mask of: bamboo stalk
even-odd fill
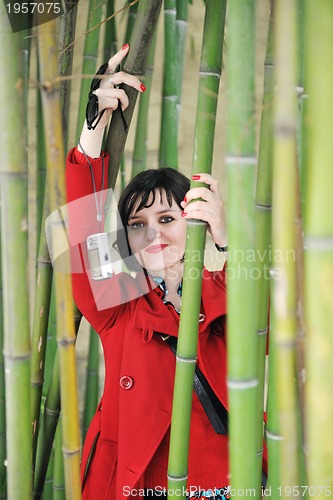
[[[80,469],[80,442],[75,352],[75,328],[70,275],[54,268],[54,273],[57,319],[57,338],[61,377],[61,395],[63,423],[63,449],[65,466],[66,488],[66,496],[69,500],[73,498],[77,499],[81,498]],[[52,21],[38,26],[38,37],[43,106],[46,140],[48,183],[51,212],[66,204],[65,183],[65,159],[61,122],[60,90],[58,84],[50,85],[51,81],[57,76],[58,68],[57,54],[54,49],[56,45],[56,23]],[[52,240],[55,244],[57,236],[53,232]],[[70,269],[69,257],[68,259],[68,269]]]
[[[152,81],[154,57],[155,56],[156,40],[156,34],[155,32],[150,49],[147,62],[147,67],[145,73],[144,80],[146,91],[140,95],[139,107],[135,139],[132,161],[132,178],[138,173],[146,168],[147,156],[147,144],[148,122],[148,115]]]
[[[332,68],[327,63],[332,58],[333,40],[333,3],[325,0],[314,3],[305,1],[305,18],[307,35],[305,39],[305,75],[308,93],[307,125],[309,130],[308,139],[307,193],[305,207],[305,312],[307,337],[306,346],[306,406],[307,462],[309,486],[315,487],[314,499],[321,496],[319,485],[330,495],[333,489],[333,456],[331,443],[333,438],[332,420],[333,416],[333,367],[332,363],[333,347],[332,335],[333,305],[332,281],[333,271],[333,230],[331,185],[333,181],[332,158],[332,137],[330,132],[332,128],[332,89],[333,77]]]
[[[37,93],[37,101],[36,112],[37,116],[36,131],[36,199],[36,245],[38,249],[40,245],[40,237],[42,230],[43,210],[45,193],[46,175],[46,153],[45,149],[44,126],[41,97],[40,92]]]
[[[54,463],[53,486],[53,500],[66,500],[65,489],[64,461],[62,451],[62,439],[61,420],[61,416],[58,422],[55,438],[54,449]]]
[[[198,330],[198,321],[201,299],[202,275],[206,228],[206,223],[193,220],[187,222],[187,232],[183,284],[183,295],[178,338],[176,369],[172,413],[168,470],[168,498],[180,498],[179,491],[185,492],[188,468],[188,449],[194,372],[197,352]],[[211,171],[218,95],[222,63],[222,53],[225,17],[226,1],[214,0],[207,0],[206,9],[200,68],[199,91],[198,96],[192,169],[192,173]],[[186,498],[184,493],[181,497]]]
[[[42,500],[49,500],[53,498],[53,472],[54,454],[51,454],[50,460],[49,462],[43,490],[43,493],[41,497]]]
[[[181,102],[182,86],[184,67],[185,52],[186,40],[188,25],[188,0],[176,0],[176,23],[177,45],[176,49],[177,51],[177,76],[178,82],[177,93],[178,97],[177,102],[178,109],[180,110]]]
[[[3,346],[4,336],[3,325],[3,300],[2,277],[2,270],[0,265],[0,499],[6,498],[6,469],[5,465],[6,453],[6,423],[5,400],[5,378],[4,369]],[[1,255],[1,231],[0,234],[0,262],[2,262]]]
[[[256,334],[256,320],[252,310],[256,309],[255,286],[253,270],[255,264],[248,256],[254,248],[254,189],[256,160],[255,151],[255,117],[253,112],[255,99],[254,86],[255,1],[234,0],[228,5],[228,24],[229,30],[228,45],[227,92],[227,147],[228,217],[227,221],[229,246],[228,269],[228,384],[230,435],[229,439],[231,486],[236,492],[236,498],[241,490],[254,490],[257,499],[260,495],[257,470],[257,438],[263,426],[258,427],[258,411],[257,407],[258,383],[257,357],[258,353],[258,340]]]
[[[28,217],[26,138],[24,112],[25,108],[22,51],[22,37],[20,33],[13,34],[3,3],[0,9],[1,36],[0,55],[2,71],[7,83],[1,87],[1,99],[4,104],[1,108],[0,136],[3,140],[0,155],[0,176],[2,261],[4,339],[3,352],[5,365],[7,456],[7,496],[12,499],[30,498],[32,487],[31,460],[30,388],[29,384],[30,358],[28,271],[28,240],[27,235]]]
[[[60,18],[59,27],[59,51],[60,55],[59,60],[59,73],[63,76],[67,76],[71,74],[72,70],[74,50],[74,46],[72,44],[75,38],[77,11],[77,4],[71,8],[72,0],[65,0],[65,4],[68,9]],[[63,139],[65,146],[65,150],[67,150],[67,144],[69,120],[70,99],[71,85],[71,79],[61,81],[60,87],[61,97]]]
[[[60,414],[60,377],[59,358],[57,353],[54,360],[52,378],[50,384],[43,411],[38,436],[35,470],[33,496],[34,500],[39,500],[42,496],[44,484],[48,468],[55,434]]]
[[[256,330],[258,341],[258,427],[259,431],[257,445],[258,464],[257,469],[257,487],[259,488],[262,477],[263,435],[262,431],[265,391],[266,346],[267,342],[270,276],[269,272],[271,263],[270,255],[271,251],[271,223],[272,201],[272,120],[274,89],[273,29],[273,11],[271,7],[268,31],[266,54],[264,68],[264,90],[262,108],[257,179],[255,201],[255,235],[256,257],[256,269],[259,277],[256,281]]]
[[[296,128],[297,124],[296,99],[296,1],[277,0],[275,16],[276,93],[274,109],[274,146],[273,169],[273,204],[272,237],[273,257],[272,304],[274,310],[275,324],[271,334],[274,338],[276,347],[277,407],[279,415],[279,427],[281,436],[280,447],[280,476],[281,496],[285,498],[287,487],[300,485],[300,467],[298,441],[297,391],[295,382],[296,368],[296,347],[297,323],[296,308],[297,304],[296,293],[295,231],[296,209]],[[295,491],[293,496],[297,497],[301,495]]]
[[[110,18],[106,25],[105,29],[104,46],[104,55],[103,59],[105,62],[108,61],[111,56],[117,52],[117,37],[116,22],[115,16],[111,17],[115,10],[114,0],[106,0],[106,19]],[[135,6],[133,6],[129,9],[130,9]]]
[[[98,402],[99,392],[99,351],[100,341],[98,336],[91,326],[90,331],[89,351],[87,371],[86,372],[86,383],[85,404],[83,420],[83,428],[82,433],[84,442],[86,433],[90,424],[91,420],[95,413]]]
[[[82,65],[82,69],[81,71],[82,75],[90,75],[95,74],[96,70],[99,44],[100,23],[102,10],[101,7],[101,0],[89,0],[89,7],[88,5],[86,32]],[[91,80],[87,78],[82,78],[81,82],[80,91],[79,107],[78,112],[76,132],[76,137],[79,138],[81,133],[82,125],[85,120],[86,105],[91,84]],[[94,29],[90,31],[93,27]]]
[[[140,0],[135,24],[130,42],[131,49],[123,66],[123,70],[134,75],[140,76],[144,75],[150,47],[160,11],[162,0]],[[109,187],[113,187],[115,184],[127,136],[118,108],[113,114],[105,145],[105,151],[112,153],[109,162]],[[137,95],[137,91],[130,86],[122,85],[129,98],[129,105],[123,114],[129,127],[135,106]]]
[[[136,20],[136,18],[138,10],[139,3],[137,2],[133,4],[131,4],[130,0],[127,1],[130,5],[130,7],[128,11],[128,16],[126,30],[125,41],[126,41],[130,40]]]
[[[164,0],[164,67],[163,88],[162,109],[159,164],[159,168],[167,167],[178,168],[178,109],[177,111],[178,98],[177,87],[178,89],[177,46],[176,9],[176,0]]]
[[[37,266],[37,273],[33,323],[31,345],[32,350],[31,365],[31,413],[33,441],[33,464],[34,464],[37,442],[42,393],[44,378],[45,355],[46,349],[52,283],[53,270],[48,250],[46,236],[43,229],[40,238],[40,243]],[[46,216],[49,212],[47,196],[46,194],[43,222],[42,228],[44,228]]]

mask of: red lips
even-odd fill
[[[157,245],[154,245],[150,246],[145,249],[146,252],[149,253],[153,254],[158,253],[168,246],[167,244],[161,244]]]

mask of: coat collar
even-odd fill
[[[163,296],[163,292],[152,279],[141,273],[136,278],[139,287],[147,286],[147,280],[149,280],[149,286],[152,290],[146,294],[141,296],[137,301],[132,312],[132,324],[135,328],[164,333],[174,336],[178,336],[179,316],[171,305],[165,305],[162,300]],[[203,273],[202,290],[201,309],[200,318],[198,318],[199,326],[199,333],[206,330],[209,325],[217,318],[226,314],[226,287],[224,281],[224,271],[213,273],[204,268]]]

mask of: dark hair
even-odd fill
[[[125,258],[132,254],[128,243],[127,234],[127,226],[129,218],[135,206],[137,206],[137,211],[152,205],[155,201],[157,193],[161,196],[165,193],[167,202],[171,207],[173,200],[182,208],[180,204],[190,187],[190,182],[188,178],[173,168],[162,168],[160,169],[150,169],[141,172],[134,177],[125,188],[120,197],[118,205],[118,209],[121,220],[122,227],[118,228],[117,241],[117,247],[122,258]],[[152,198],[149,204],[148,200],[152,194]]]

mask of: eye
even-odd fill
[[[143,222],[134,222],[128,225],[129,230],[136,230],[142,228],[144,226]]]
[[[169,223],[175,220],[172,216],[168,215],[164,215],[166,216],[161,217],[160,222],[166,224],[164,223]]]

